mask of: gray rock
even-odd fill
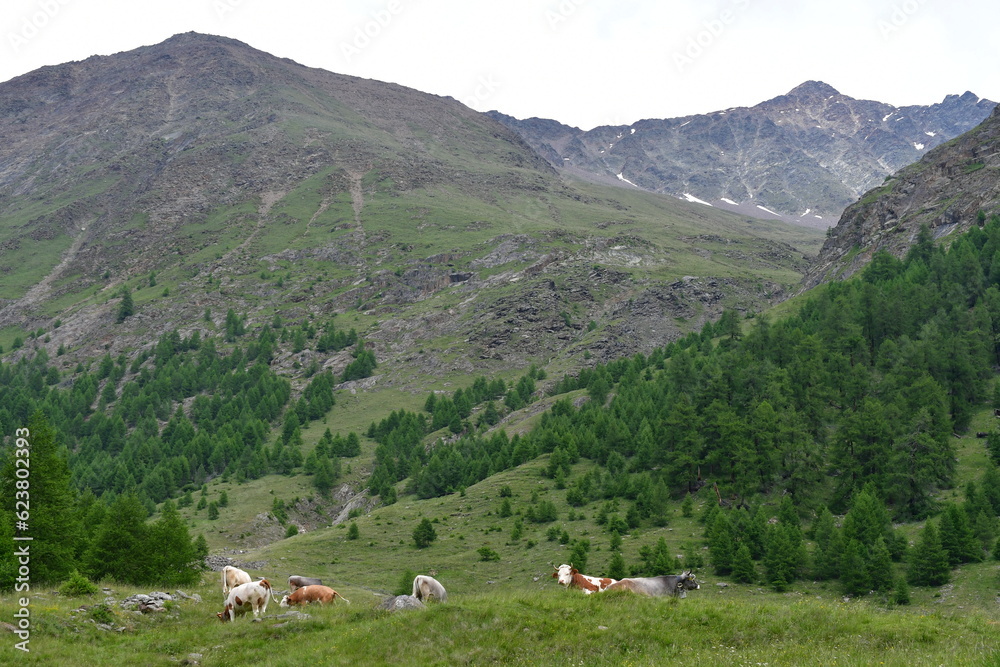
[[[406,609],[426,609],[425,605],[418,599],[410,595],[390,596],[383,601],[375,608],[390,611],[396,611]]]

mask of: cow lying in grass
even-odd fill
[[[581,589],[586,594],[590,594],[606,590],[610,585],[614,584],[616,580],[608,578],[595,577],[579,573],[578,570],[569,564],[563,564],[556,568],[552,576],[558,580],[558,583],[571,588],[575,587]]]
[[[305,605],[314,602],[318,602],[321,604],[329,604],[334,602],[335,598],[339,598],[350,604],[348,600],[331,588],[321,585],[307,585],[297,589],[289,595],[285,595],[279,604],[280,607],[288,607],[294,605]]]
[[[223,611],[216,614],[223,622],[234,621],[237,615],[244,615],[248,610],[252,610],[254,618],[266,612],[267,604],[271,595],[271,587],[267,578],[256,582],[241,584],[230,591]]]
[[[293,575],[288,577],[288,584],[290,593],[294,592],[298,589],[306,586],[315,585],[323,585],[323,582],[317,578],[306,577]]]
[[[644,578],[625,578],[606,587],[606,591],[625,590],[648,596],[663,596],[670,595],[685,598],[687,590],[696,590],[700,588],[695,576],[691,571],[686,571],[679,575],[667,575]]]
[[[423,602],[427,602],[430,597],[434,597],[439,602],[447,602],[447,593],[444,587],[435,579],[427,575],[417,575],[413,581],[412,596]]]

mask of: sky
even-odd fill
[[[848,96],[900,105],[939,103],[946,95],[968,92],[1000,101],[1000,54],[995,47],[1000,5],[993,0],[650,0],[117,0],[6,0],[0,23],[0,82],[35,69],[158,43],[177,33],[192,31],[231,37],[274,55],[335,72],[396,83],[430,93],[451,96],[479,111],[495,109],[518,118],[545,117],[587,130],[599,125],[625,125],[646,118],[670,118],[756,104],[786,92],[807,80],[821,80]]]

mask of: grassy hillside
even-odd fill
[[[225,626],[214,619],[222,601],[218,573],[206,572],[201,584],[184,591],[201,595],[202,602],[179,601],[165,615],[145,616],[100,607],[108,594],[118,600],[141,590],[108,582],[109,592],[72,600],[44,590],[32,595],[31,654],[14,653],[12,635],[2,649],[5,659],[27,664],[173,664],[197,652],[203,665],[297,665],[307,661],[328,664],[379,665],[525,664],[650,665],[668,663],[682,665],[987,665],[999,659],[994,610],[999,568],[995,561],[962,566],[947,587],[913,589],[910,606],[893,607],[876,597],[846,600],[836,584],[800,583],[786,594],[713,576],[707,567],[698,572],[702,587],[683,600],[642,598],[618,594],[586,595],[560,587],[551,576],[551,564],[567,561],[568,548],[544,537],[550,525],[592,542],[587,571],[602,572],[609,557],[606,533],[594,522],[595,506],[584,507],[571,522],[564,496],[538,475],[547,456],[468,488],[465,494],[420,501],[405,496],[398,504],[356,517],[360,539],[347,540],[345,524],[316,530],[235,556],[242,561],[267,561],[251,574],[269,577],[281,589],[288,574],[317,575],[352,602],[327,608],[308,608],[309,619],[278,619],[283,610],[273,604],[260,624],[245,618]],[[433,573],[449,590],[449,602],[420,612],[390,614],[373,609],[382,596],[393,592],[405,570]],[[234,531],[248,509],[272,492],[281,498],[296,492],[297,478],[268,477],[249,484],[210,485],[210,494],[226,489],[232,501],[216,524],[221,531]],[[702,529],[695,518],[684,518],[678,505],[667,526],[625,536],[623,547],[627,563],[636,560],[638,547],[663,537],[679,552],[685,543],[700,544]],[[560,518],[553,524],[525,524],[524,536],[516,542],[510,540],[511,527],[534,493],[557,504]],[[956,438],[961,476],[977,476],[984,452],[981,439]],[[427,549],[413,547],[412,529],[425,516],[433,521],[439,538]],[[497,516],[502,486],[510,486],[514,516],[502,519]],[[10,620],[18,607],[14,595],[0,597],[0,618]],[[485,545],[500,553],[500,561],[481,562],[476,551]],[[977,427],[994,418],[985,411],[975,417]],[[94,623],[110,623],[112,630],[101,629]]]

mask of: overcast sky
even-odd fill
[[[848,96],[902,105],[939,103],[945,95],[969,92],[1000,101],[1000,60],[996,32],[1000,22],[1000,4],[992,0],[845,0],[816,2],[801,0],[361,0],[6,0],[1,22],[0,82],[37,68],[157,43],[176,33],[194,31],[237,38],[258,49],[313,67],[402,84],[425,92],[452,96],[480,111],[495,109],[520,118],[539,116],[587,129],[604,124],[628,124],[644,118],[668,118],[760,103],[811,79],[824,81]]]

